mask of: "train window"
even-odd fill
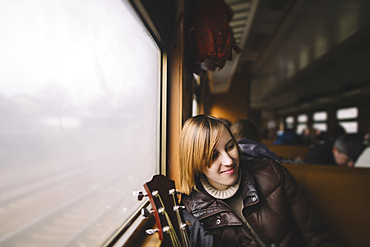
[[[198,102],[196,97],[194,94],[193,98],[192,107],[192,116],[195,116],[199,114]]]
[[[0,204],[0,246],[101,246],[144,204],[135,200],[134,191],[142,188],[142,184],[159,171],[160,115],[160,80],[161,52],[128,3],[120,0],[64,1],[31,0],[27,1],[2,1],[0,5],[1,24],[0,76],[3,83],[0,88],[1,129],[0,134]]]
[[[307,114],[301,114],[299,115],[298,115],[297,119],[298,125],[297,123],[296,133],[301,134],[302,134],[303,130],[307,128],[307,124],[308,118]]]
[[[337,119],[340,120],[349,119],[353,119],[358,117],[358,108],[356,107],[352,107],[348,108],[345,108],[337,110]]]
[[[307,114],[301,114],[299,115],[298,116],[298,123],[307,123],[308,119],[308,118]]]
[[[327,112],[323,111],[319,112],[315,112],[313,115],[313,120],[316,121],[326,121],[327,119]]]
[[[293,128],[294,122],[294,117],[293,116],[290,116],[286,117],[285,121],[287,128]]]
[[[325,122],[327,119],[327,112],[323,111],[319,111],[321,112],[315,112],[313,115],[313,119],[314,123],[313,124],[313,128],[318,129],[318,130],[326,132],[327,130],[327,123]]]
[[[358,131],[358,123],[355,121],[349,121],[347,122],[339,122],[340,125],[345,129],[347,133],[357,133]]]
[[[197,85],[200,86],[201,82],[200,84],[200,78],[197,74],[193,73],[193,75]]]
[[[196,94],[193,95],[192,110],[192,116],[195,116],[199,114],[200,112],[198,101],[198,98]],[[193,73],[194,81],[195,79],[196,86],[200,86],[201,85],[200,78],[197,74]]]
[[[348,133],[357,133],[358,131],[358,122],[353,120],[356,120],[358,116],[358,108],[356,107],[351,107],[347,108],[337,109],[337,119],[340,120],[339,123],[346,131]]]
[[[307,128],[307,124],[297,124],[296,133],[298,134],[302,134],[303,131]]]

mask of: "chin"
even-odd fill
[[[237,183],[238,180],[238,176],[236,175],[235,177],[231,178],[229,186],[234,185],[236,183]]]

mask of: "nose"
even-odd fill
[[[231,166],[233,163],[233,161],[227,152],[222,152],[221,155],[221,165],[227,166]]]

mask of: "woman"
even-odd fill
[[[189,221],[193,224],[189,227],[189,235],[192,246],[296,246],[333,246],[332,239],[308,205],[307,200],[302,191],[287,170],[271,159],[250,159],[242,162],[240,150],[229,128],[220,120],[210,116],[200,115],[187,120],[181,133],[180,150],[180,187],[184,195],[182,201],[187,211],[184,215],[185,220]]]

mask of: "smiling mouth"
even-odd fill
[[[222,174],[233,174],[235,170],[235,165],[232,165],[234,166],[230,169],[220,172]]]

